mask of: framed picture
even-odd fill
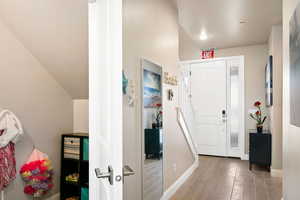
[[[161,75],[144,69],[144,93],[144,107],[147,108],[155,108],[162,104],[161,89]]]
[[[290,20],[290,42],[289,40],[290,47],[289,52],[290,50],[290,69],[289,67],[290,75],[290,81],[289,85],[290,89],[290,123],[295,126],[300,127],[300,72],[300,5],[299,3]]]
[[[268,62],[265,69],[265,80],[266,98],[266,105],[267,107],[271,107],[273,104],[273,57],[271,56],[269,56]]]

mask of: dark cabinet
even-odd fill
[[[60,199],[63,200],[70,199],[87,200],[89,199],[88,195],[89,185],[89,139],[88,135],[72,134],[62,134],[61,151],[61,167],[60,190]]]
[[[145,150],[146,158],[154,157],[158,159],[159,159],[162,153],[162,130],[160,129],[145,129]]]
[[[272,135],[269,133],[250,133],[249,150],[249,169],[252,170],[252,164],[255,164],[264,166],[268,167],[269,172],[270,170],[271,162],[272,142]]]

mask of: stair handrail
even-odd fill
[[[182,111],[181,108],[178,107],[176,108],[177,112],[177,121],[181,129],[184,134],[186,140],[189,146],[189,147],[195,158],[195,160],[198,160],[198,156],[197,152],[196,148],[197,149],[192,136],[191,135],[191,129],[187,124],[186,120]]]

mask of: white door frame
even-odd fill
[[[122,23],[122,0],[90,0],[88,9],[89,15],[89,120],[89,149],[90,153],[89,164],[89,199],[94,200],[123,200],[123,180],[117,181],[117,176],[123,176],[123,135],[122,130],[123,124],[122,120],[123,116],[122,111]],[[97,179],[95,173],[95,169],[98,168],[103,172],[107,172],[110,164],[114,170],[113,177],[114,182],[112,186],[107,179]]]
[[[180,64],[182,66],[186,66],[190,67],[191,64],[204,63],[210,62],[219,61],[221,60],[226,61],[226,65],[232,60],[239,60],[240,65],[239,66],[239,71],[240,91],[240,104],[241,110],[240,115],[241,121],[240,132],[243,134],[240,134],[240,144],[239,142],[240,147],[239,151],[239,155],[235,155],[240,158],[243,159],[247,157],[245,152],[245,136],[246,134],[245,125],[245,81],[244,60],[244,56],[240,55],[242,56],[223,57],[211,59],[190,60],[185,61],[181,61]],[[227,143],[227,151],[226,153],[228,154],[229,145]],[[228,137],[227,138],[227,142],[229,142]],[[227,135],[228,133],[228,128],[227,130]]]
[[[142,191],[141,196],[141,200],[145,199],[144,198],[144,171],[145,153],[145,149],[144,124],[144,83],[144,69],[146,69],[143,64],[146,62],[153,63],[151,64],[156,65],[161,68],[161,94],[162,100],[161,105],[162,103],[162,110],[164,107],[164,101],[163,75],[163,66],[149,59],[142,57],[140,61],[140,65],[141,65],[140,69],[140,73],[141,77],[140,82],[141,87],[140,98],[141,103],[140,106],[140,112],[141,116],[140,119],[141,127],[140,125],[140,130],[142,134],[141,139],[141,149],[142,147],[141,156],[141,182],[142,188],[141,186]],[[165,160],[165,152],[164,143],[165,145],[164,136],[164,130],[162,130],[163,138],[163,145],[162,149],[163,149],[162,169],[162,176],[163,174],[162,181],[162,191],[163,191],[162,195],[163,197],[164,189],[164,180]]]

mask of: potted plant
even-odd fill
[[[261,102],[257,101],[254,104],[254,105],[257,109],[258,110],[254,113],[251,113],[250,116],[252,118],[256,121],[256,125],[257,131],[258,133],[262,133],[263,131],[263,125],[265,121],[267,118],[267,116],[264,116],[263,118],[262,113],[261,106]]]

